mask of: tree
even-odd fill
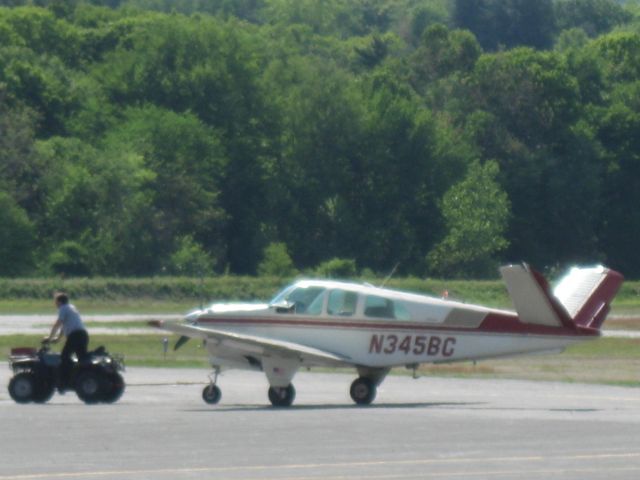
[[[38,132],[40,137],[64,133],[64,121],[73,109],[75,105],[75,94],[71,71],[56,57],[37,54],[25,47],[5,46],[0,48],[0,83],[4,85],[5,101],[12,107],[27,106],[38,115]]]
[[[622,87],[616,92],[614,103],[606,109],[600,110],[596,120],[597,136],[605,150],[606,170],[603,174],[603,197],[602,224],[599,238],[601,248],[612,268],[617,268],[629,276],[637,277],[640,273],[640,260],[637,254],[637,247],[640,241],[640,213],[636,207],[640,201],[640,192],[636,186],[637,180],[640,176],[640,140],[636,133],[640,127],[640,115],[638,115],[638,86],[636,81],[632,86]]]
[[[169,267],[168,271],[171,273],[188,276],[200,276],[209,275],[213,273],[215,262],[207,252],[189,235],[186,235],[177,241],[177,249],[170,257]]]
[[[448,76],[456,72],[467,74],[472,71],[481,53],[481,48],[472,34],[467,31],[457,30],[452,31],[441,25],[433,25],[424,32],[420,44],[411,57],[412,71],[412,83],[418,92],[423,92],[433,87],[434,81]]]
[[[89,258],[89,252],[80,244],[74,241],[63,241],[61,244],[56,246],[48,258],[49,268],[56,274],[68,276],[85,276],[90,273]]]
[[[11,196],[7,192],[0,190],[0,259],[0,276],[14,276],[29,273],[33,266],[34,259],[33,250],[35,243],[35,229],[24,210],[18,206]]]
[[[510,213],[508,197],[497,182],[499,168],[496,162],[488,162],[482,165],[476,160],[469,167],[466,177],[454,186],[443,196],[441,209],[447,229],[447,235],[429,252],[427,261],[431,272],[436,275],[441,275],[447,278],[458,277],[476,278],[490,276],[494,273],[498,254],[509,245],[505,235]]]
[[[17,204],[24,209],[27,213],[36,211],[42,207],[41,196],[39,189],[41,174],[41,169],[34,154],[36,119],[34,112],[21,106],[11,108],[8,104],[4,85],[0,84],[0,190],[4,190],[13,197]]]
[[[351,259],[333,258],[318,265],[315,269],[316,274],[322,277],[331,278],[354,278],[357,274],[357,268],[355,260]]]
[[[640,78],[640,34],[629,32],[623,32],[606,35],[598,38],[588,48],[597,56],[603,65],[603,72],[606,72],[606,80],[611,83],[632,82]]]
[[[632,15],[620,3],[614,0],[556,0],[554,4],[554,9],[557,27],[561,31],[575,28],[579,28],[585,32],[589,37],[594,37],[610,31],[615,27],[631,21]]]
[[[287,250],[286,244],[279,242],[275,242],[269,244],[264,250],[263,258],[258,267],[258,274],[266,276],[289,277],[295,275],[296,271],[295,267]]]
[[[222,239],[226,245],[225,259],[234,271],[240,273],[254,273],[264,241],[256,227],[266,215],[264,197],[264,159],[270,156],[269,147],[277,133],[272,130],[271,111],[265,100],[267,95],[259,87],[261,55],[265,46],[235,19],[225,22],[217,18],[202,16],[193,19],[177,15],[146,15],[135,20],[114,51],[94,70],[93,75],[101,79],[107,94],[115,103],[122,106],[149,103],[163,109],[195,117],[213,131],[210,137],[220,142],[227,160],[225,167],[225,188],[220,191],[219,204],[228,216]],[[207,249],[217,236],[209,235],[207,241],[199,234],[195,237]],[[168,130],[158,141],[179,143]],[[206,202],[201,195],[197,202]],[[187,198],[194,197],[192,189]],[[176,206],[172,201],[168,208]]]
[[[135,199],[137,206],[133,211],[145,218],[132,217],[131,221],[141,221],[138,225],[133,224],[128,226],[141,234],[134,244],[138,245],[142,254],[130,267],[142,273],[155,273],[161,268],[163,260],[178,248],[179,239],[189,234],[216,261],[224,262],[225,257],[223,235],[225,229],[226,215],[220,204],[220,189],[224,179],[227,160],[217,133],[191,114],[179,114],[156,107],[139,108],[126,111],[126,119],[118,129],[112,129],[105,142],[113,155],[133,155],[141,165],[125,165],[124,168],[141,168],[135,177],[138,182],[132,199],[126,197],[121,200],[127,202]]]
[[[553,0],[540,0],[536,1],[522,0],[455,0],[453,18],[456,27],[469,30],[475,34],[479,42],[485,50],[497,50],[501,47],[512,48],[518,46],[528,46],[536,48],[548,48],[552,43],[554,29]]]
[[[577,119],[580,112],[578,104],[579,96],[576,79],[572,76],[564,59],[560,54],[551,52],[538,52],[528,48],[519,48],[507,52],[482,56],[477,62],[471,78],[470,87],[471,106],[476,106],[494,114],[513,135],[530,147],[561,141],[569,126]]]

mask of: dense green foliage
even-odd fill
[[[94,278],[0,279],[0,312],[49,313],[54,311],[52,293],[58,290],[68,291],[76,305],[81,305],[85,313],[133,312],[146,313],[156,312],[173,313],[182,313],[201,304],[230,301],[266,302],[295,278],[221,275],[200,278],[161,276],[149,278]],[[503,281],[496,280],[457,280],[425,279],[413,277],[398,278],[352,277],[353,267],[348,261],[333,259],[320,267],[317,273],[326,276],[350,277],[356,281],[385,286],[393,289],[440,296],[447,290],[449,299],[510,309],[512,305]],[[614,301],[614,313],[635,315],[640,309],[640,282],[630,281],[624,283]]]
[[[286,274],[318,268],[331,274],[344,268],[388,273],[396,264],[401,275],[493,276],[499,262],[524,260],[550,270],[569,263],[602,261],[632,277],[640,276],[640,188],[640,9],[637,3],[608,0],[306,0],[6,0],[0,5],[0,276],[67,275],[208,275],[221,272]]]

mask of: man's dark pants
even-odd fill
[[[69,380],[69,376],[73,363],[71,358],[71,354],[75,353],[79,361],[83,360],[86,356],[89,339],[86,330],[76,330],[68,336],[61,354],[60,383],[63,386],[67,386]]]

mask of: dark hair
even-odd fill
[[[57,292],[54,296],[55,301],[61,304],[68,304],[69,300],[68,295],[65,293],[61,292]]]

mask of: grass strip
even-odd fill
[[[468,378],[497,378],[591,383],[640,387],[640,339],[612,338],[602,338],[594,341],[586,342],[571,347],[561,354],[525,356],[477,362],[462,362],[442,365],[424,364],[416,371],[419,375]],[[153,334],[111,335],[91,335],[91,349],[103,344],[109,352],[123,354],[127,365],[173,368],[194,367],[209,369],[206,350],[200,341],[194,340],[188,342],[176,352],[172,347],[178,337]],[[39,346],[40,335],[9,335],[0,337],[0,357],[7,357],[11,347],[26,346]],[[412,374],[409,370],[400,368],[393,371],[397,374]],[[168,348],[165,355],[162,338],[168,338]]]

